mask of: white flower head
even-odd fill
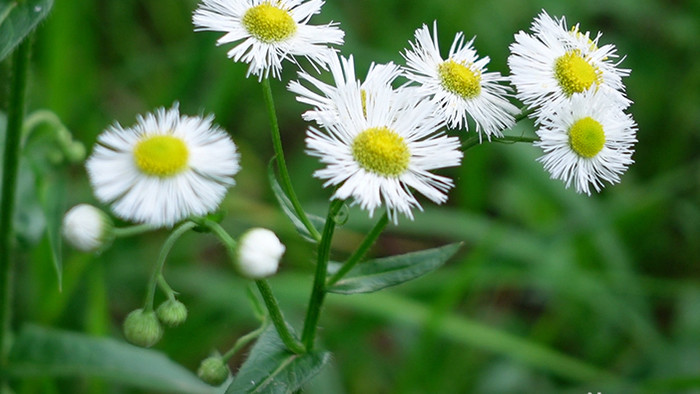
[[[228,188],[234,184],[233,176],[239,171],[239,157],[235,145],[226,132],[212,124],[213,117],[180,116],[177,103],[170,109],[160,108],[155,112],[137,118],[137,124],[127,129],[116,123],[98,136],[98,142],[86,164],[88,174],[96,196],[101,202],[109,204],[116,215],[126,220],[149,224],[155,227],[170,226],[188,217],[204,215],[217,209]]]
[[[555,20],[544,11],[534,19],[532,26],[533,35],[521,31],[515,35],[515,42],[510,46],[511,54],[508,59],[508,64],[511,71],[511,81],[517,88],[516,97],[525,104],[536,109],[534,114],[538,122],[548,112],[555,112],[562,102],[577,94],[593,88],[609,91],[610,95],[625,109],[632,102],[625,97],[622,77],[629,76],[629,70],[618,68],[619,62],[613,62],[617,57],[616,48],[610,43],[599,48],[598,43],[601,33],[591,40],[589,32],[581,33],[577,24],[571,30],[567,29],[565,18]]]
[[[449,51],[448,57],[444,60],[440,53],[437,34],[437,23],[434,22],[432,36],[426,24],[415,31],[415,42],[410,42],[411,48],[402,55],[406,60],[406,68],[404,74],[408,79],[420,85],[419,92],[435,101],[450,128],[467,127],[467,115],[473,119],[480,137],[482,132],[489,140],[492,135],[501,136],[502,130],[514,126],[514,115],[520,111],[508,101],[509,87],[499,83],[509,81],[498,72],[487,72],[488,57],[479,58],[473,47],[473,38],[465,43],[463,32],[457,33]]]
[[[237,258],[235,262],[235,266],[238,272],[243,276],[250,279],[260,279],[271,276],[277,271],[280,260],[286,248],[279,240],[273,231],[262,228],[254,228],[247,231],[240,237],[237,249]]]
[[[328,45],[339,45],[343,43],[344,32],[337,27],[337,23],[330,23],[326,25],[308,25],[307,22],[312,15],[319,13],[324,1],[318,0],[203,0],[192,16],[196,31],[216,31],[226,33],[217,41],[217,45],[240,42],[227,53],[235,62],[242,61],[249,64],[248,75],[253,74],[262,79],[272,73],[273,77],[280,78],[282,60],[287,59],[293,61],[295,56],[304,56],[314,64],[323,67],[334,52]]]
[[[570,100],[566,100],[557,114],[543,118],[537,134],[541,139],[533,144],[543,149],[544,155],[538,159],[553,178],[564,180],[567,188],[573,183],[577,192],[591,195],[591,186],[598,192],[603,188],[603,181],[613,184],[620,181],[620,176],[633,161],[632,157],[636,140],[636,124],[630,115],[626,114],[615,97],[611,97],[609,93],[599,90],[591,89],[583,93],[574,95]]]
[[[89,204],[79,204],[72,208],[65,214],[62,225],[62,233],[67,242],[76,249],[85,252],[95,252],[100,250],[111,243],[114,238],[114,227],[111,218],[101,210]]]
[[[302,116],[304,120],[316,122],[320,127],[328,126],[340,122],[340,111],[335,100],[339,90],[345,89],[348,84],[356,83],[355,67],[352,55],[347,58],[334,56],[330,59],[329,68],[335,84],[329,84],[322,81],[308,73],[303,71],[298,73],[299,79],[309,83],[315,90],[308,88],[299,81],[291,81],[288,86],[289,90],[297,95],[297,101],[311,105],[313,109],[306,111]],[[396,78],[401,74],[400,67],[391,62],[386,64],[371,64],[364,82],[361,83],[360,87],[364,100],[374,86],[391,87]]]
[[[315,172],[314,176],[326,180],[324,186],[339,185],[332,198],[345,200],[350,197],[371,215],[376,208],[385,203],[390,218],[397,222],[397,211],[412,219],[412,208],[422,208],[410,190],[414,189],[438,204],[447,200],[446,192],[454,185],[451,179],[429,172],[432,170],[459,165],[462,155],[458,138],[445,136],[439,130],[444,124],[444,119],[434,116],[435,108],[433,103],[416,95],[393,90],[390,86],[378,82],[363,88],[359,82],[344,80],[342,86],[329,94],[329,98],[337,104],[340,122],[326,125],[324,132],[311,127],[307,133],[307,153],[318,158],[327,166]]]

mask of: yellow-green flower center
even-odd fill
[[[465,99],[471,99],[477,97],[481,91],[481,73],[472,70],[464,64],[456,62],[452,60],[448,60],[438,66],[438,73],[443,87],[447,90],[460,96]]]
[[[142,140],[136,144],[133,154],[135,163],[142,172],[149,175],[161,177],[168,177],[176,174],[184,170],[187,166],[189,152],[185,143],[179,138],[169,135],[156,135]]]
[[[590,117],[585,117],[575,122],[569,130],[569,141],[573,150],[581,156],[587,158],[595,157],[602,149],[605,143],[605,135],[603,127],[598,121]]]
[[[352,144],[352,154],[357,163],[365,170],[378,174],[391,177],[395,177],[400,175],[405,172],[409,165],[410,153],[408,147],[403,138],[393,131],[385,127],[376,127],[365,130],[356,136]]]
[[[573,50],[568,52],[564,55],[556,59],[554,69],[555,77],[564,93],[568,96],[585,91],[600,80],[599,71],[596,67],[589,63],[581,54],[579,50]]]
[[[296,32],[297,26],[295,21],[287,11],[267,3],[263,3],[259,5],[251,8],[243,15],[242,23],[246,30],[253,36],[259,40],[268,43],[280,42],[290,37]]]

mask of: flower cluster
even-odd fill
[[[539,140],[535,144],[543,149],[544,155],[539,159],[554,178],[563,180],[568,188],[573,183],[577,192],[590,194],[592,186],[598,192],[603,186],[602,181],[613,183],[619,182],[619,176],[632,162],[633,147],[636,140],[636,125],[632,117],[624,112],[632,102],[626,98],[621,78],[629,74],[629,70],[618,68],[616,48],[609,44],[599,47],[600,32],[592,39],[590,32],[581,32],[578,25],[567,30],[565,18],[556,20],[543,11],[534,21],[532,27],[533,35],[521,31],[516,34],[508,61],[512,73],[510,79],[517,89],[516,97],[533,110]]]

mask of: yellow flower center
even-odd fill
[[[356,136],[352,145],[352,153],[354,158],[363,169],[378,174],[391,177],[395,177],[405,172],[409,165],[410,153],[408,147],[403,138],[393,131],[385,127],[376,127],[365,130]]]
[[[438,73],[443,87],[447,90],[460,96],[465,99],[471,99],[478,96],[481,91],[481,74],[472,70],[464,64],[456,62],[452,60],[448,60],[438,66]]]
[[[142,140],[136,144],[133,154],[135,163],[142,172],[148,175],[163,177],[168,177],[176,174],[184,170],[187,166],[189,152],[185,143],[179,138],[169,135],[156,135]]]
[[[575,122],[569,130],[569,141],[573,150],[581,156],[587,158],[595,157],[602,149],[605,143],[605,134],[602,125],[597,121],[590,117],[585,117]]]
[[[243,15],[242,24],[250,34],[259,40],[268,43],[280,42],[290,37],[296,32],[297,26],[295,21],[287,11],[267,3],[263,3],[259,5],[251,8]]]
[[[573,50],[568,52],[564,55],[556,59],[554,69],[555,77],[564,93],[568,96],[585,91],[595,83],[599,83],[600,79],[599,70],[582,57],[579,50]]]

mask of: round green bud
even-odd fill
[[[137,309],[128,314],[124,322],[123,328],[126,339],[133,344],[144,347],[150,347],[159,341],[163,334],[163,329],[154,311],[143,312],[143,309]]]
[[[159,320],[168,327],[174,327],[180,325],[186,320],[188,313],[186,306],[178,300],[173,299],[169,299],[164,302],[157,308],[156,313]]]
[[[198,375],[205,383],[216,386],[221,385],[228,377],[230,372],[228,367],[224,361],[220,356],[212,356],[203,360],[200,365],[197,372]]]

